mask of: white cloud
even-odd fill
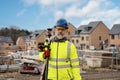
[[[115,22],[117,19],[117,22],[119,17],[120,19],[120,13],[119,15],[120,9],[116,6],[110,1],[108,0],[89,0],[88,4],[87,4],[82,7],[81,8],[75,5],[70,6],[72,7],[67,8],[66,12],[65,13],[65,17],[70,18],[74,18],[72,19],[79,18],[81,19],[79,24],[76,25],[78,25],[82,24],[82,25],[89,22],[97,20],[102,21],[106,21],[103,23],[109,23],[109,25],[112,25],[114,20]]]
[[[36,3],[38,1],[36,0],[22,0],[22,2],[23,2],[25,6],[30,6]]]
[[[105,13],[108,18],[113,18],[111,19],[115,18],[118,18],[120,16],[119,12],[120,14],[120,10],[115,8],[110,10],[109,10]],[[103,15],[104,15],[104,14],[103,13]]]
[[[100,1],[91,0],[90,2],[89,0],[89,2],[86,6],[82,8],[82,12],[85,14],[90,13],[99,9]]]
[[[36,0],[40,3],[38,4],[47,5],[53,5],[54,4],[54,0]]]
[[[87,23],[91,21],[100,20],[105,21],[111,25],[112,24],[114,23],[112,22],[118,22],[120,14],[118,13],[120,13],[120,9],[112,2],[110,1],[112,0],[21,0],[25,3],[24,4],[29,6],[36,5],[36,4],[43,8],[48,7],[50,7],[47,9],[51,9],[49,10],[47,10],[47,11],[43,9],[44,12],[40,12],[42,13],[46,13],[45,12],[48,14],[50,10],[53,10],[50,12],[52,12],[55,19],[56,20],[63,17],[65,18],[74,19],[78,18],[81,19],[79,24],[76,25],[78,25]],[[19,16],[23,14],[26,10],[22,10],[18,15]],[[86,2],[85,4],[84,2],[85,2]],[[83,2],[84,4],[83,6]]]
[[[23,15],[25,13],[26,9],[24,9],[19,12],[17,14],[18,17]]]
[[[61,11],[57,11],[55,14],[55,20],[59,20],[57,19],[64,17],[63,14],[63,12]]]
[[[71,6],[73,7],[68,8],[65,13],[65,15],[67,18],[74,17],[81,17],[81,10],[79,8],[78,10],[76,6]]]
[[[41,7],[41,5],[44,6],[50,6],[55,5],[59,6],[63,4],[66,4],[71,3],[79,0],[21,0],[25,3],[24,4],[28,5],[39,4]]]
[[[78,26],[83,25],[88,25],[89,22],[93,21],[97,21],[99,20],[94,18],[90,18],[88,19],[82,20]]]
[[[116,24],[120,24],[120,19],[118,19],[114,22],[112,23]]]
[[[103,2],[101,2],[105,0],[98,1],[100,0],[89,0],[88,4],[85,5],[81,8],[80,9],[77,4],[77,6],[75,5],[73,5],[66,10],[65,15],[65,16],[70,18],[71,17],[83,17],[88,15],[93,14],[96,12],[94,11],[99,11],[100,13],[100,5],[104,3]]]

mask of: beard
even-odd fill
[[[58,34],[55,36],[59,39],[63,39],[65,36],[62,34]]]

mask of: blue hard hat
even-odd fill
[[[56,26],[62,27],[68,29],[68,24],[66,20],[64,19],[59,19],[56,23],[54,27],[58,27]]]

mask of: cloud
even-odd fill
[[[110,25],[114,23],[112,22],[118,22],[120,14],[119,15],[120,9],[120,8],[119,8],[112,2],[110,1],[112,0],[22,0],[26,6],[30,6],[37,5],[43,8],[41,13],[46,13],[47,15],[52,12],[52,16],[53,15],[55,20],[59,19],[60,18],[64,18],[62,17],[69,19],[73,19],[73,21],[79,18],[80,22],[79,20],[80,23],[75,24],[77,25],[84,24],[89,22],[92,21],[99,20],[100,22],[100,20],[105,22],[106,24],[106,22],[110,24]],[[18,15],[19,16],[23,14],[26,10],[21,10]],[[50,9],[48,10],[44,10],[45,7],[49,7],[46,9]]]
[[[66,10],[65,15],[67,17],[83,17],[88,15],[89,17],[90,14],[94,14],[96,12],[100,12],[101,11],[100,8],[101,6],[100,5],[106,2],[103,0],[99,1],[101,0],[89,0],[88,4],[87,4],[82,7],[77,6],[79,5],[75,6],[77,5],[73,5]],[[103,1],[104,1],[104,2],[103,3]],[[93,4],[94,4],[94,5],[93,6]]]
[[[45,13],[48,13],[48,9],[46,12],[45,8],[48,7],[50,12],[51,9],[56,19],[58,16],[59,18],[58,14],[61,14],[59,15],[63,14],[62,10],[64,7],[65,9],[67,4],[72,4],[74,2],[79,1],[81,0],[22,0],[22,3],[23,1],[25,8],[27,5],[27,7],[36,5],[40,6],[40,8],[42,11],[42,12],[39,14],[43,13],[47,12]],[[43,12],[43,9],[45,11]],[[61,7],[62,9],[60,9]]]
[[[69,4],[69,3],[76,2],[74,0],[38,0],[38,2],[40,2],[42,5],[57,5],[58,6],[62,5],[62,4]],[[77,0],[76,1],[77,1]]]
[[[60,12],[64,15],[61,17],[68,18],[77,16],[80,15],[74,12],[80,12],[78,8],[76,7],[79,6],[78,3],[79,5],[82,0],[60,0],[55,3],[58,5],[54,6],[57,7],[54,13],[55,13],[55,19],[60,17],[58,15],[56,16],[57,13]],[[59,3],[59,5],[57,4]],[[65,6],[66,5],[68,6]]]
[[[114,22],[112,23],[116,24],[120,24],[120,19],[118,19]]]
[[[112,28],[114,24],[120,24],[120,19],[118,17],[117,19],[109,21],[109,25],[108,23],[110,29],[111,28]]]
[[[93,21],[97,21],[97,19],[93,18],[89,18],[89,19],[81,21],[80,25],[81,24],[82,25],[86,25],[90,22]]]
[[[52,5],[54,4],[54,0],[37,0],[38,3],[45,6]]]
[[[38,4],[44,6],[50,6],[55,5],[59,6],[63,4],[66,4],[74,2],[74,0],[22,0],[22,2],[26,5],[31,5]],[[75,0],[77,1],[79,0]]]
[[[21,11],[17,13],[17,17],[21,16],[25,13],[26,9],[25,9],[21,10]]]
[[[36,4],[38,0],[22,0],[22,1],[24,4],[24,6],[30,6]]]
[[[109,23],[108,27],[113,24],[113,21],[115,21],[119,19],[120,18],[119,15],[120,17],[119,11],[120,13],[120,8],[118,8],[115,4],[108,0],[88,0],[88,3],[81,7],[78,7],[81,5],[73,5],[70,7],[66,9],[65,13],[65,17],[74,19],[76,18],[80,18],[80,20],[81,18],[80,23],[76,24],[78,25],[88,23],[88,22],[97,20],[98,21],[104,21],[104,23]]]
[[[88,25],[89,22],[95,21],[99,21],[99,20],[94,18],[90,18],[88,19],[84,19],[77,25],[75,26],[78,27],[81,25]]]
[[[55,20],[59,20],[57,19],[64,17],[63,15],[65,14],[61,11],[57,11],[55,14]]]

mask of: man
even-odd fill
[[[51,40],[50,47],[50,54],[47,53],[49,52],[43,51],[45,52],[40,52],[39,55],[40,60],[41,60],[45,61],[43,60],[47,58],[45,57],[49,57],[48,70],[48,80],[82,80],[80,73],[80,69],[78,56],[77,53],[76,48],[73,44],[69,42],[65,36],[65,32],[66,33],[68,28],[68,24],[66,20],[64,19],[60,19],[56,22],[55,29],[55,35],[54,39]]]

